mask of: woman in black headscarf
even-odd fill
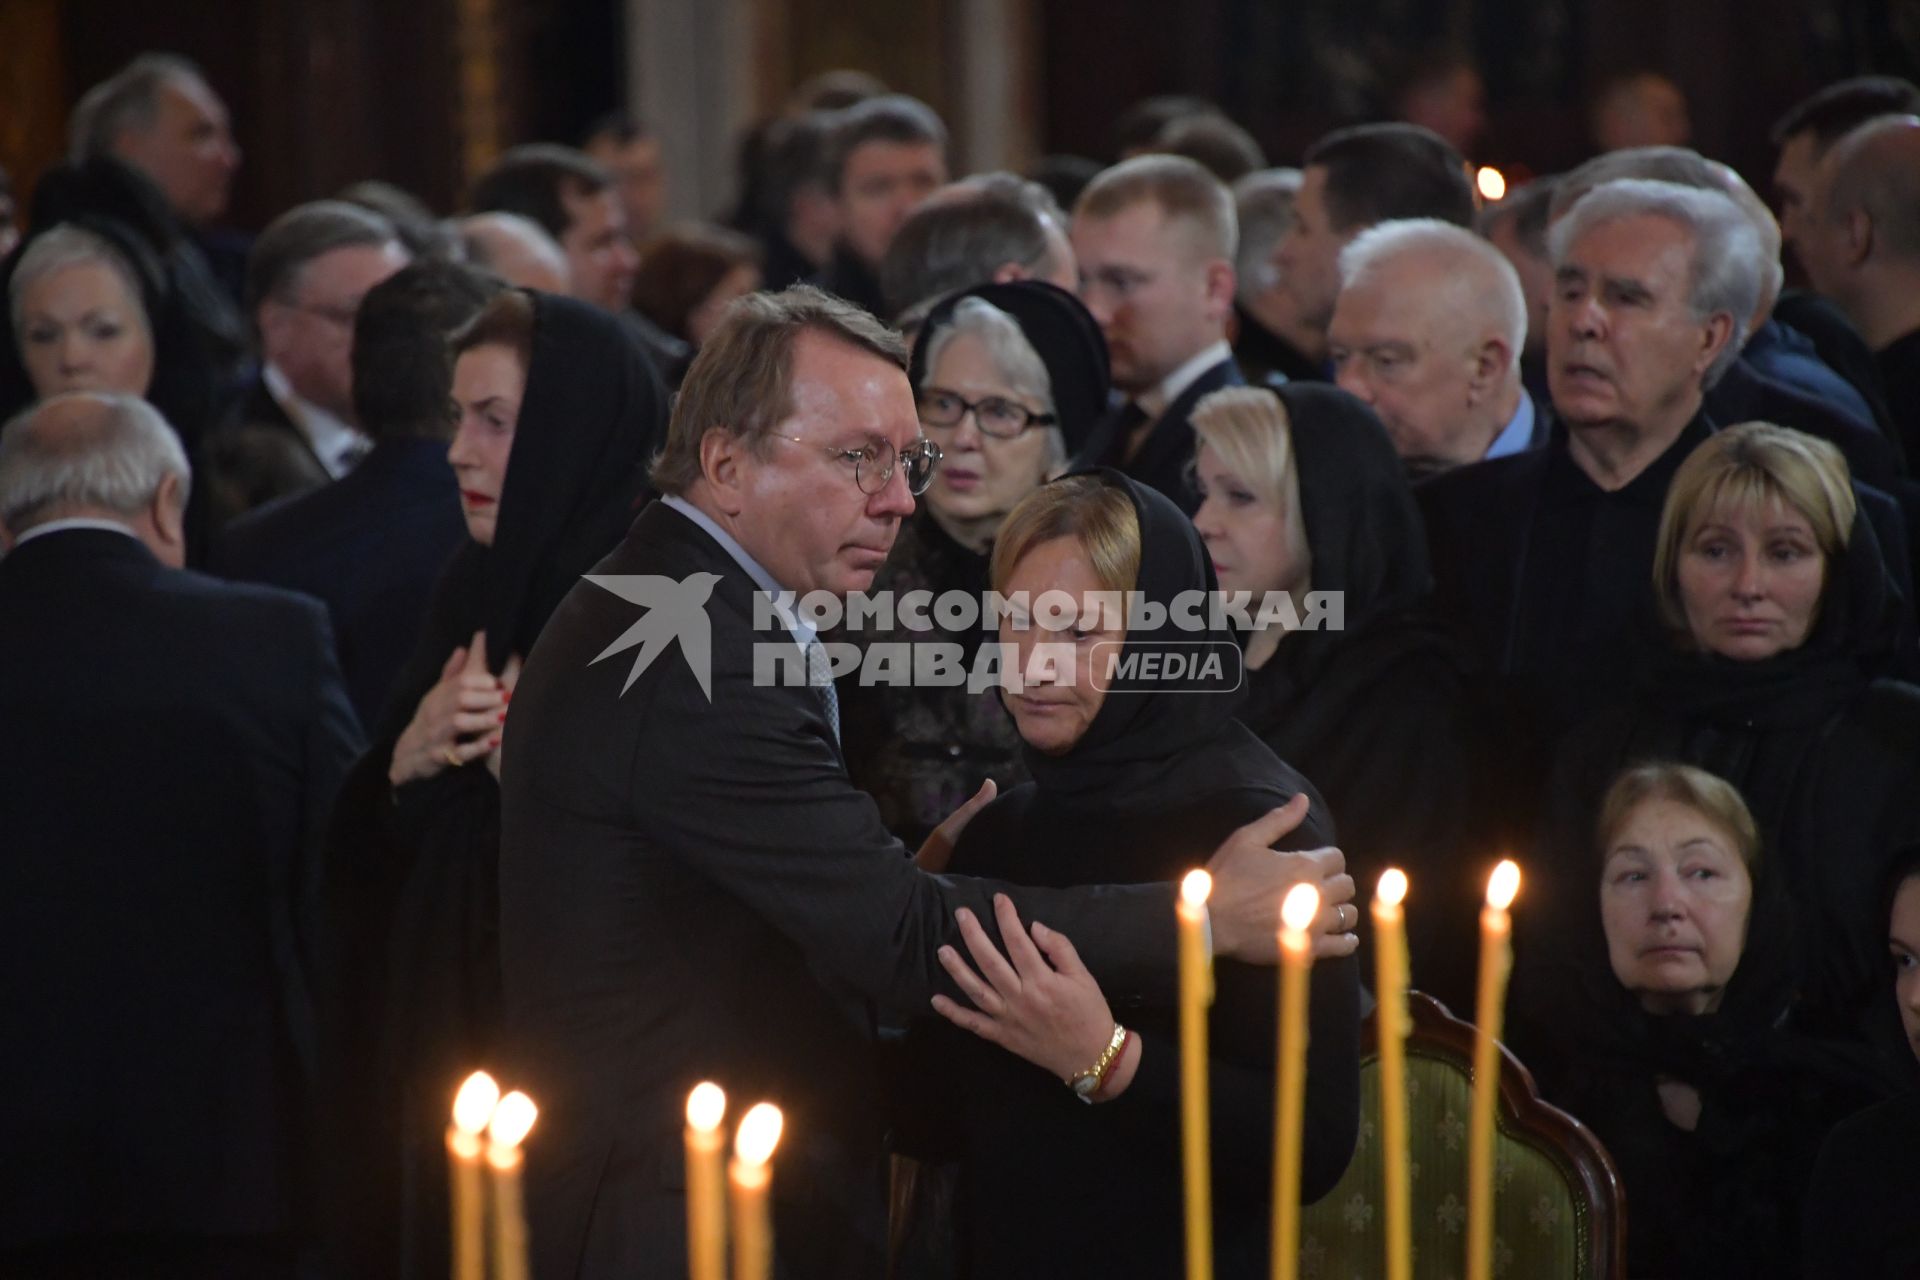
[[[1484,792],[1488,743],[1468,651],[1415,611],[1431,589],[1424,529],[1402,466],[1379,419],[1357,399],[1332,387],[1290,382],[1278,389],[1227,388],[1203,398],[1191,416],[1197,440],[1195,479],[1203,502],[1193,518],[1225,592],[1249,592],[1248,695],[1240,718],[1278,755],[1309,778],[1327,799],[1340,825],[1343,847],[1357,883],[1369,887],[1389,864],[1405,868],[1425,908],[1408,912],[1413,982],[1456,1008],[1466,1008],[1472,992],[1473,920],[1501,839],[1490,816],[1502,810]]]
[[[568,299],[516,290],[500,295],[454,342],[453,400],[460,424],[450,450],[471,538],[456,554],[435,593],[420,642],[399,678],[371,750],[347,785],[335,819],[339,991],[335,1002],[346,1089],[356,1092],[352,1114],[372,1116],[346,1193],[359,1205],[355,1260],[367,1274],[445,1275],[447,1266],[443,1132],[461,1078],[489,1061],[498,1015],[497,903],[498,763],[511,692],[522,659],[565,594],[624,534],[642,498],[646,465],[663,421],[664,395],[650,364],[610,316]],[[384,1216],[402,1205],[398,1234]]]
[[[1203,608],[1216,583],[1197,535],[1174,503],[1112,470],[1069,476],[1036,492],[1007,519],[994,552],[994,586],[1017,602],[1000,635],[1022,680],[1006,693],[1033,781],[1006,792],[972,819],[953,854],[954,871],[1050,886],[1173,880],[1205,861],[1209,849],[1237,826],[1292,801],[1305,819],[1282,844],[1295,849],[1328,843],[1331,824],[1308,785],[1233,718],[1239,657],[1230,632]],[[1015,951],[1037,946],[1069,984],[1058,1033],[1031,1044],[1012,1034],[1022,998],[997,980],[990,989],[950,950],[941,958],[981,1013],[938,999],[935,1008],[982,1040],[930,1022],[920,1029],[926,1107],[947,1120],[962,1171],[956,1213],[961,1275],[1002,1278],[1178,1274],[1182,1252],[1177,1016],[1169,1009],[1110,1010],[1061,938],[1034,921],[1031,944],[1004,906],[1000,931]],[[1210,1076],[1218,1275],[1265,1275],[1272,1149],[1277,996],[1275,970],[1217,961]],[[1312,981],[1302,1196],[1314,1200],[1335,1184],[1351,1156],[1358,1125],[1358,979],[1351,957],[1317,963]],[[1125,620],[1098,613],[1089,592],[1131,592],[1181,618],[1180,604],[1200,603],[1204,630],[1149,626],[1146,609]],[[1114,1040],[1116,1015],[1127,1018],[1109,1073],[1091,1082],[1088,1107],[1061,1081],[1093,1063]],[[1044,611],[1019,609],[1019,594],[1038,606],[1047,591],[1064,591],[1078,606],[1066,628],[1048,634]],[[1006,974],[989,941],[963,918],[963,930],[990,980]],[[1202,660],[1176,684],[1151,678],[1146,658]],[[1345,931],[1358,913],[1347,903],[1323,911],[1322,930]],[[994,1049],[987,1040],[1014,1047],[1028,1062]]]
[[[925,435],[942,449],[943,462],[868,593],[891,593],[894,625],[851,632],[845,638],[878,653],[874,645],[939,644],[958,656],[959,670],[970,671],[993,626],[981,609],[977,626],[943,627],[932,610],[925,629],[910,628],[898,610],[908,592],[957,593],[979,609],[988,585],[988,557],[1001,522],[1017,503],[1059,470],[1105,408],[1109,382],[1106,349],[1094,319],[1073,295],[1043,282],[1025,281],[976,287],[945,300],[929,314],[916,340],[909,370]],[[845,756],[853,783],[873,796],[889,829],[913,848],[991,777],[1003,788],[1024,780],[1017,732],[995,692],[959,685],[865,684],[847,678],[840,689]]]
[[[1894,660],[1902,604],[1869,524],[1860,516],[1844,460],[1826,443],[1774,425],[1754,423],[1725,429],[1701,444],[1676,473],[1668,494],[1652,570],[1661,610],[1674,635],[1674,647],[1649,669],[1632,705],[1574,730],[1560,749],[1536,886],[1535,932],[1550,938],[1581,911],[1555,891],[1578,880],[1557,875],[1559,864],[1574,865],[1606,782],[1625,763],[1664,758],[1696,765],[1734,783],[1750,806],[1768,847],[1777,851],[1784,888],[1793,901],[1799,1016],[1810,1029],[1832,1036],[1861,1035],[1884,956],[1875,941],[1878,887],[1889,852],[1920,836],[1920,688],[1878,677]]]
[[[1516,972],[1516,1011],[1524,1007],[1533,1033],[1521,1046],[1546,1097],[1593,1128],[1616,1162],[1630,1206],[1627,1273],[1652,1280],[1720,1274],[1760,1278],[1799,1275],[1795,1233],[1809,1166],[1824,1134],[1839,1118],[1872,1099],[1882,1082],[1864,1045],[1809,1037],[1794,1019],[1791,903],[1745,802],[1729,783],[1693,766],[1660,761],[1624,770],[1608,788],[1579,868],[1587,908],[1559,949],[1525,956]]]

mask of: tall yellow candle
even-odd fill
[[[1279,935],[1281,965],[1273,1219],[1271,1274],[1274,1280],[1294,1280],[1298,1272],[1301,1167],[1306,1067],[1308,980],[1312,962],[1311,939],[1308,932],[1320,910],[1320,898],[1315,886],[1300,884],[1289,891],[1281,906],[1282,926]]]
[[[493,1210],[494,1269],[495,1280],[528,1280],[529,1272],[527,1237],[521,1181],[523,1158],[520,1147],[538,1117],[536,1105],[523,1093],[514,1090],[500,1099],[488,1127],[487,1161],[491,1174]]]
[[[451,1181],[452,1277],[456,1280],[482,1280],[485,1260],[483,1177],[482,1171],[483,1137],[500,1095],[496,1082],[484,1071],[471,1074],[458,1091],[452,1107],[452,1121],[446,1135]]]
[[[1410,1029],[1406,994],[1409,984],[1409,965],[1402,904],[1408,889],[1407,875],[1398,869],[1389,869],[1381,875],[1371,906],[1375,935],[1380,1118],[1379,1129],[1383,1145],[1383,1201],[1386,1235],[1386,1280],[1411,1280],[1410,1169],[1408,1147],[1408,1102],[1405,1086],[1404,1040]]]
[[[1213,1274],[1208,1083],[1208,1012],[1212,996],[1207,938],[1207,900],[1211,890],[1211,876],[1203,870],[1192,871],[1184,878],[1177,907],[1180,993],[1179,1022],[1182,1081],[1182,1142],[1184,1173],[1188,1280],[1211,1280]]]
[[[1494,1155],[1499,1053],[1506,985],[1511,965],[1511,922],[1507,911],[1519,889],[1520,871],[1512,860],[1503,860],[1491,875],[1481,919],[1481,947],[1478,981],[1472,1103],[1469,1136],[1469,1199],[1467,1280],[1491,1280],[1494,1203]]]
[[[724,1092],[711,1082],[700,1083],[690,1093],[686,1109],[685,1155],[688,1204],[689,1280],[724,1280],[725,1258],[725,1182],[722,1158],[726,1139],[720,1127],[725,1115],[726,1099]]]
[[[783,1129],[782,1112],[770,1103],[759,1103],[744,1115],[736,1135],[735,1155],[730,1165],[732,1239],[734,1280],[769,1280],[772,1261],[772,1230],[768,1196],[771,1178],[770,1161]]]

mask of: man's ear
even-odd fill
[[[186,499],[180,475],[170,472],[164,475],[150,502],[147,521],[158,544],[152,548],[163,561],[174,567],[184,567],[186,543],[184,525],[184,511]]]
[[[1872,254],[1874,247],[1875,231],[1871,215],[1864,209],[1856,208],[1847,215],[1844,236],[1844,248],[1847,265],[1857,267],[1863,265]]]
[[[1716,312],[1708,318],[1702,330],[1702,344],[1696,358],[1694,370],[1696,377],[1703,376],[1718,358],[1727,344],[1734,339],[1734,323],[1732,317],[1726,312]]]
[[[745,490],[748,469],[753,461],[748,457],[749,443],[741,436],[723,426],[715,426],[707,429],[702,437],[699,448],[700,469],[703,479],[717,506],[728,516],[737,516],[745,508],[747,501]]]
[[[1222,319],[1232,313],[1237,285],[1236,272],[1231,261],[1224,259],[1211,259],[1206,266],[1206,291],[1210,310]]]
[[[282,337],[293,318],[293,309],[275,299],[267,298],[258,305],[255,312],[255,324],[260,334],[262,354],[280,350],[285,346]]]
[[[1490,335],[1482,340],[1469,354],[1470,364],[1468,388],[1468,403],[1476,406],[1491,398],[1512,365],[1513,353],[1503,338]]]

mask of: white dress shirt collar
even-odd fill
[[[1231,346],[1222,338],[1209,345],[1174,370],[1156,386],[1135,397],[1135,401],[1150,421],[1157,421],[1170,405],[1209,369],[1232,356]]]
[[[331,477],[337,480],[348,473],[366,450],[369,441],[357,428],[298,395],[284,374],[272,362],[263,365],[262,376],[268,393],[294,423]]]

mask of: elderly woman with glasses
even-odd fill
[[[1073,296],[1042,282],[1018,282],[973,288],[933,308],[919,333],[910,368],[923,432],[943,456],[917,511],[905,524],[871,592],[893,594],[892,626],[846,634],[856,644],[942,645],[969,672],[992,627],[982,608],[992,544],[1009,510],[1065,465],[1068,439],[1080,439],[1104,405],[1108,383],[1106,351],[1091,317]],[[970,692],[965,684],[934,687],[867,685],[844,678],[842,695],[848,770],[855,783],[875,797],[887,826],[913,847],[991,777],[1003,788],[1023,780],[1018,735],[994,691]],[[925,629],[915,629],[897,607],[912,590],[964,596],[975,609],[970,626],[944,625],[930,608]]]

